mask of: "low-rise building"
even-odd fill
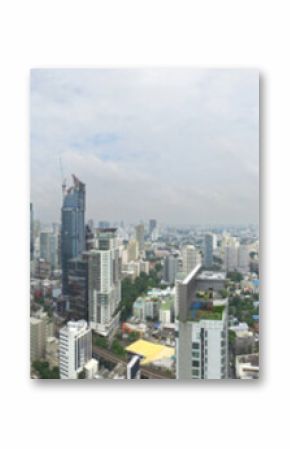
[[[246,355],[240,355],[236,357],[235,367],[236,369],[236,377],[239,379],[258,379],[259,377],[259,354],[250,354]]]

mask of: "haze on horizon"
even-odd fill
[[[76,174],[86,185],[86,219],[133,222],[155,218],[160,222],[171,224],[258,224],[259,216],[259,75],[256,70],[234,69],[228,70],[181,68],[137,69],[36,69],[31,71],[31,198],[34,208],[35,217],[46,223],[60,220],[60,210],[62,202],[61,177],[59,158],[61,157],[67,184],[71,184],[71,173]]]

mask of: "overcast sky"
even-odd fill
[[[35,217],[45,222],[60,221],[61,196],[61,177],[59,160],[61,156],[65,176],[70,185],[72,172],[86,184],[86,219],[117,221],[122,220],[132,223],[155,218],[161,222],[171,224],[235,224],[258,223],[259,179],[259,72],[252,70],[143,69],[65,69],[50,70],[43,69],[31,71],[31,199],[33,203]]]

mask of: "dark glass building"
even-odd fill
[[[70,318],[76,320],[84,320],[88,321],[88,265],[87,254],[83,253],[82,255],[76,258],[72,259],[68,262],[68,286],[69,306]]]
[[[64,191],[63,205],[61,212],[61,253],[62,275],[62,290],[64,295],[68,295],[68,266],[69,260],[78,257],[85,249],[85,184],[80,181],[76,176],[72,175],[73,181],[73,185]]]

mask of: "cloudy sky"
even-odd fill
[[[122,220],[132,223],[155,218],[160,222],[172,224],[241,224],[258,222],[259,180],[259,86],[258,71],[247,70],[147,69],[44,69],[31,71],[31,195],[36,217],[45,222],[60,221],[61,195],[61,177],[59,160],[61,156],[65,176],[71,184],[71,174],[75,173],[87,186],[87,219],[117,221]]]

